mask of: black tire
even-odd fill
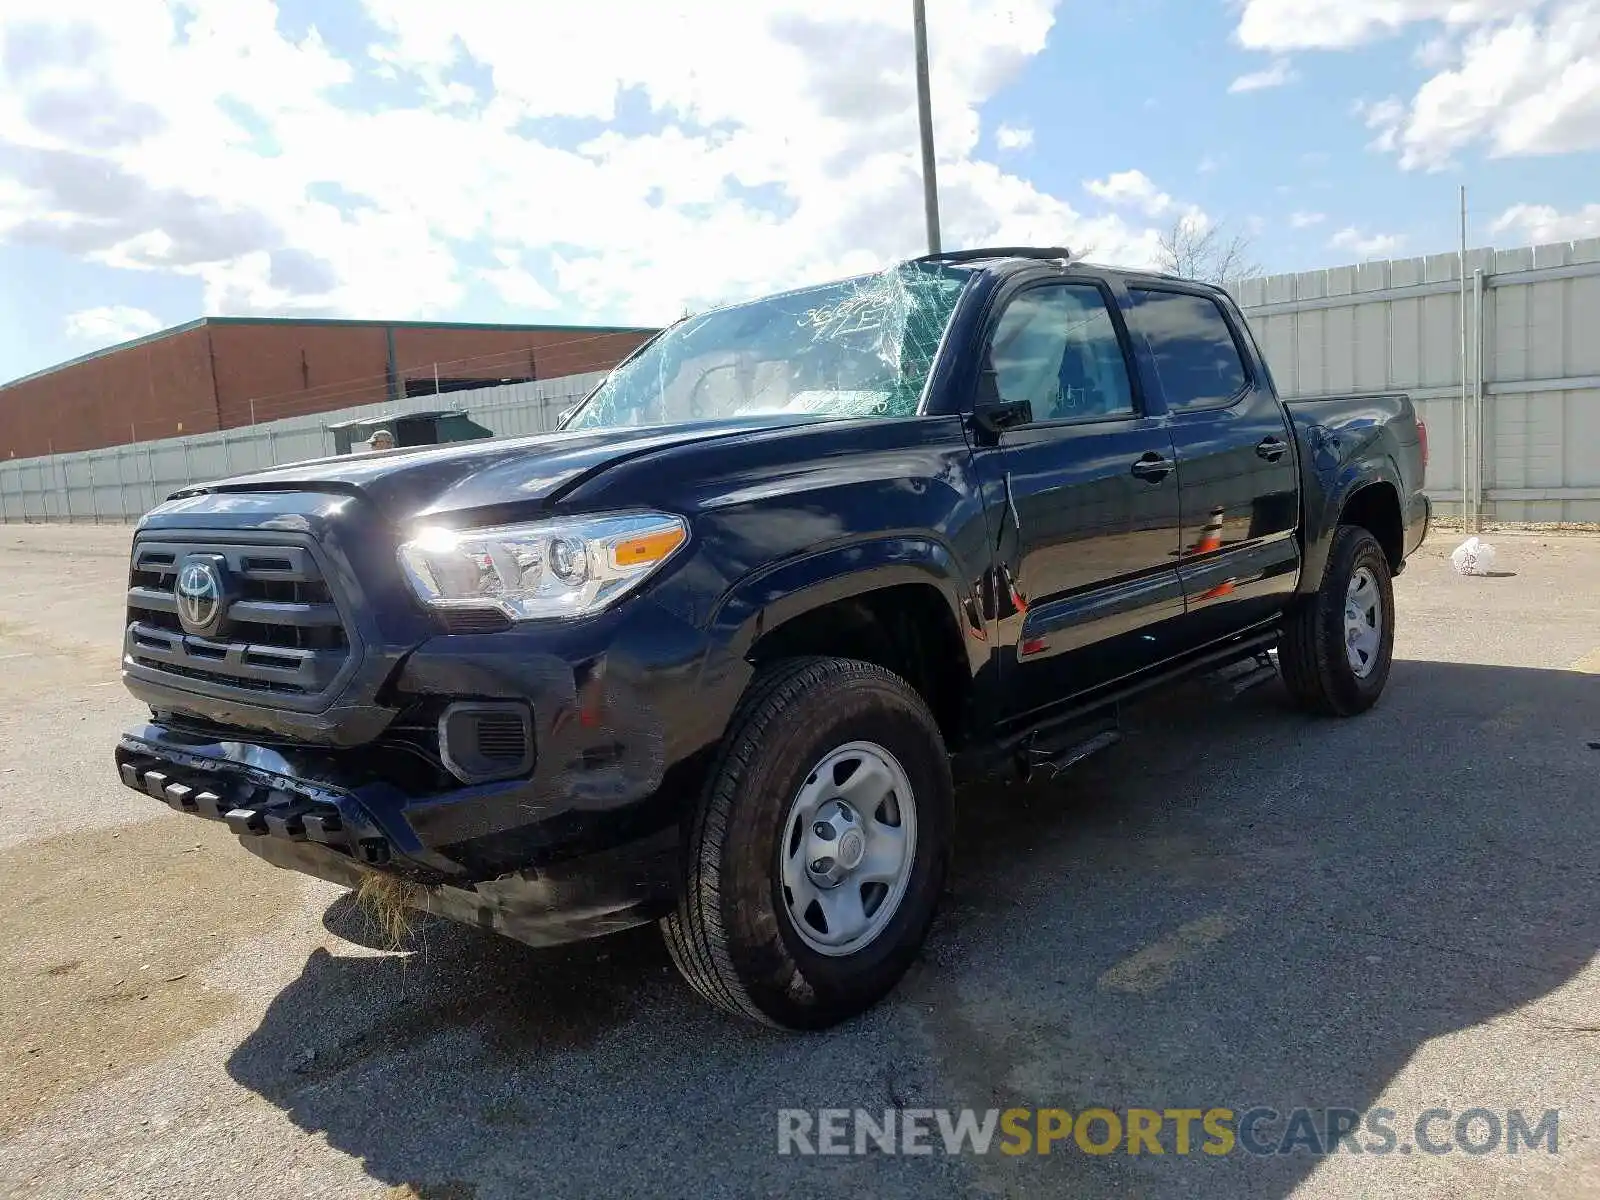
[[[1319,592],[1304,599],[1290,612],[1279,648],[1279,666],[1288,690],[1299,707],[1318,715],[1351,716],[1368,710],[1382,694],[1391,666],[1394,630],[1394,605],[1390,564],[1379,543],[1367,529],[1343,524],[1335,532]],[[1367,569],[1376,585],[1382,621],[1377,651],[1365,675],[1358,674],[1346,651],[1344,618],[1348,587],[1361,569]]]
[[[925,702],[906,682],[879,666],[846,659],[807,658],[781,661],[755,677],[733,719],[688,828],[678,906],[661,924],[669,951],[683,977],[707,1000],[736,1015],[786,1029],[821,1029],[866,1011],[897,984],[925,941],[949,868],[954,792],[943,738]],[[843,957],[822,954],[802,942],[784,902],[778,857],[791,804],[810,773],[833,748],[868,740],[892,753],[911,784],[916,814],[915,847],[900,904],[876,938]]]

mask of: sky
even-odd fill
[[[909,0],[4,0],[0,5],[0,381],[206,314],[654,325],[708,305],[869,269],[924,250]],[[1458,186],[1468,185],[1472,245],[1512,246],[1600,234],[1600,0],[927,0],[944,245],[1065,244],[1117,265],[1153,266],[1160,234],[1178,222],[1248,236],[1252,261],[1272,273],[1454,249],[1458,239]]]

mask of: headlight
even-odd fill
[[[689,540],[685,520],[667,513],[645,513],[553,520],[477,530],[424,529],[399,548],[399,560],[414,590],[425,603],[438,609],[498,609],[513,619],[576,617],[596,612],[639,585]]]

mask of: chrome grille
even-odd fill
[[[151,678],[166,678],[175,685],[216,695],[247,693],[264,703],[267,695],[301,701],[318,698],[332,686],[351,655],[351,639],[317,556],[305,545],[243,544],[159,537],[134,544],[128,592],[128,624],[125,654],[129,667]],[[225,578],[228,595],[222,627],[204,636],[186,630],[180,616],[176,584],[183,565],[197,556],[217,565]]]

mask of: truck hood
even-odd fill
[[[402,450],[341,456],[302,462],[186,488],[172,497],[238,492],[324,491],[363,496],[393,521],[510,506],[548,504],[607,467],[649,453],[690,443],[730,438],[760,430],[815,421],[812,417],[764,414],[760,417],[666,426],[595,429],[446,445],[422,450]]]

